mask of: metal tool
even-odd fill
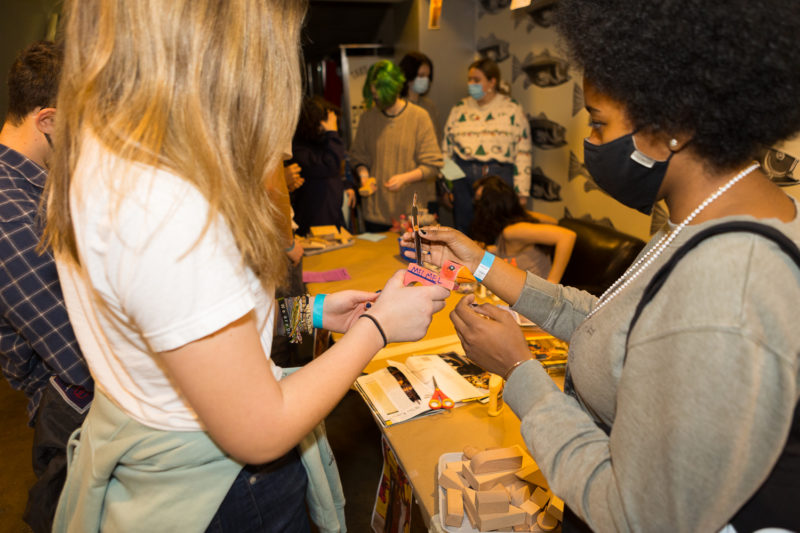
[[[414,235],[416,262],[418,265],[422,265],[421,240],[419,233],[419,222],[417,202],[417,193],[414,193],[412,204],[412,211],[411,216]]]

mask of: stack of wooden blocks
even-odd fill
[[[530,456],[517,447],[480,450],[468,445],[463,452],[461,460],[445,463],[438,481],[444,492],[445,526],[461,527],[465,511],[471,526],[481,532],[495,530],[541,532],[551,532],[558,528],[563,516],[564,502],[550,491],[546,480]]]

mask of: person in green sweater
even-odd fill
[[[401,70],[389,60],[382,60],[370,66],[362,93],[369,109],[360,118],[351,152],[351,158],[357,177],[361,180],[362,207],[366,231],[388,231],[401,215],[409,212],[414,194],[418,195],[419,205],[424,206],[435,199],[435,178],[443,163],[442,154],[437,144],[434,128],[427,111],[398,96],[406,81]]]

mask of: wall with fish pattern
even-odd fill
[[[534,0],[531,7],[509,10],[510,0],[477,0],[476,45],[477,52],[498,62],[503,78],[510,86],[512,96],[522,105],[529,117],[533,144],[532,209],[559,218],[566,216],[597,221],[646,240],[652,232],[663,224],[667,216],[665,209],[658,205],[652,216],[645,216],[620,204],[597,188],[583,165],[583,140],[589,133],[588,114],[583,107],[582,83],[581,74],[570,66],[558,45],[557,34],[549,22],[555,0]],[[764,156],[765,167],[777,182],[787,185],[786,192],[800,199],[800,187],[794,186],[794,173],[800,174],[800,169],[793,169],[800,154],[800,138],[782,144]]]

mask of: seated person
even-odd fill
[[[573,249],[576,237],[575,232],[557,225],[555,219],[544,214],[527,212],[520,204],[518,197],[511,186],[497,176],[488,176],[475,182],[475,217],[472,224],[472,233],[477,241],[485,244],[491,252],[511,262],[521,268],[555,283],[559,282],[565,270]],[[552,259],[548,247],[553,247]]]

